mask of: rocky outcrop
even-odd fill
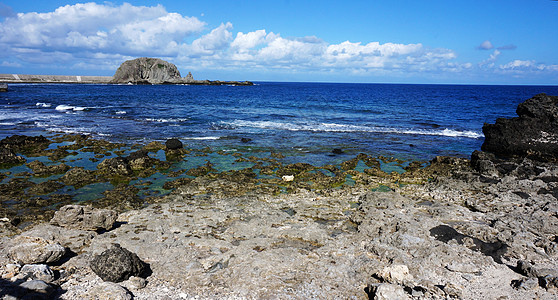
[[[9,250],[9,254],[10,258],[19,263],[24,264],[29,264],[52,263],[57,261],[66,253],[65,248],[58,243],[38,237],[22,236],[15,237],[12,241],[13,246]]]
[[[509,157],[523,157],[527,156],[538,160],[555,162],[558,161],[558,96],[551,96],[544,94],[539,94],[518,105],[516,112],[518,116],[510,119],[501,118],[497,119],[495,124],[484,124],[483,129],[485,137],[485,141],[482,147],[483,151],[490,152],[500,156]]]
[[[111,83],[121,83],[144,84],[152,84],[179,83],[181,79],[180,73],[175,65],[173,64],[157,58],[151,58],[144,57],[131,60],[125,61],[117,70]]]
[[[90,230],[94,231],[102,229],[107,230],[111,229],[116,221],[118,215],[116,211],[105,209],[95,209],[89,206],[73,205],[66,205],[56,212],[50,222],[51,224],[73,229],[86,230]]]

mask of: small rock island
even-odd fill
[[[205,85],[253,85],[253,83],[248,81],[241,82],[237,81],[220,81],[196,80],[195,81],[190,71],[186,77],[182,77],[179,71],[175,65],[166,61],[156,58],[141,57],[136,59],[125,61],[117,70],[110,83],[119,84],[125,84],[129,83],[134,84],[182,84]]]

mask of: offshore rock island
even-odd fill
[[[2,160],[6,165],[27,166],[29,171],[18,174],[8,171],[0,174],[5,179],[0,186],[0,296],[27,299],[54,297],[63,299],[341,299],[556,299],[558,291],[558,171],[556,147],[558,143],[558,97],[539,94],[519,106],[516,118],[498,120],[495,125],[485,124],[483,130],[487,138],[482,151],[475,151],[470,158],[437,157],[429,162],[412,162],[406,165],[397,160],[360,154],[337,165],[315,166],[304,163],[281,163],[281,153],[271,153],[265,157],[203,149],[190,149],[177,139],[128,147],[79,135],[60,135],[49,140],[43,137],[12,136],[0,141]],[[69,185],[76,189],[110,181],[114,189],[103,191],[104,199],[75,203],[71,196],[63,194]],[[144,180],[159,172],[167,172],[172,179],[163,187],[173,191],[164,197],[138,197]],[[215,169],[219,158],[252,163],[252,167],[219,172]],[[80,153],[88,153],[96,168],[71,167],[65,157],[78,157]],[[207,163],[191,168],[174,168],[191,157],[204,157]],[[401,172],[386,170],[388,164],[400,165]],[[45,157],[41,160],[26,161],[32,157]],[[524,128],[539,128],[527,134]]]
[[[186,77],[181,77],[180,73],[175,65],[166,61],[156,58],[141,57],[136,59],[125,61],[117,70],[114,76],[70,76],[48,75],[0,74],[0,83],[77,83],[100,84],[145,84],[158,85],[162,84],[207,85],[224,85],[247,86],[253,85],[253,83],[248,81],[225,81],[195,80],[190,72]]]

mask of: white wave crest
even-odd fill
[[[39,102],[35,104],[37,105],[35,106],[40,107],[47,108],[51,107],[51,104],[49,103],[45,103]]]
[[[186,140],[218,140],[222,137],[218,136],[209,136],[207,137],[189,137],[183,138]]]
[[[69,110],[76,111],[83,111],[87,109],[86,107],[73,106],[67,105],[58,105],[55,109],[55,110],[60,111],[71,111]]]
[[[459,137],[472,138],[476,139],[484,137],[482,133],[471,131],[462,131],[445,128],[446,129],[412,129],[385,127],[368,126],[328,123],[304,124],[264,121],[254,121],[236,120],[232,122],[222,122],[226,125],[234,127],[248,127],[266,129],[297,131],[330,132],[357,132],[380,133],[405,134],[414,135],[431,135],[436,136]]]
[[[167,119],[163,118],[147,118],[144,120],[149,122],[168,123],[173,123],[184,122],[189,120],[189,118],[171,118]]]

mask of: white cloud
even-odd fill
[[[486,40],[480,44],[477,48],[477,49],[484,50],[490,50],[494,48],[494,47],[490,41],[488,40]]]

